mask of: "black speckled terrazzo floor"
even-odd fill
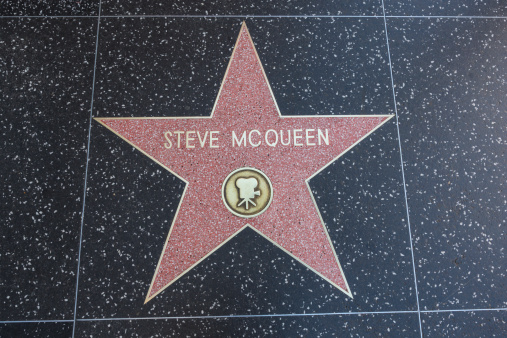
[[[3,1],[0,5],[0,151],[3,160],[0,169],[0,337],[235,336],[316,337],[341,336],[370,337],[502,337],[507,333],[506,237],[507,199],[507,5],[504,0],[441,1],[437,0],[291,1],[158,1],[83,0],[79,1]],[[243,20],[247,24],[282,115],[396,115],[392,119],[308,182],[353,295],[349,297],[248,227],[145,305],[146,294],[186,184],[91,118],[95,117],[210,116]]]

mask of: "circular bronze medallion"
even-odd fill
[[[223,200],[226,206],[234,215],[245,218],[255,217],[265,211],[269,206],[272,200],[273,191],[271,183],[267,176],[259,170],[253,168],[245,167],[234,170],[228,175],[223,184],[222,191]]]

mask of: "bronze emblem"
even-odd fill
[[[234,215],[245,218],[255,217],[265,211],[269,206],[272,200],[273,189],[271,183],[266,175],[257,169],[247,167],[237,169],[230,173],[223,183],[222,192],[223,199],[226,206]]]

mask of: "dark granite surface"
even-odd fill
[[[108,117],[139,116],[205,116],[210,115],[242,22],[240,18],[186,18],[104,18],[101,23],[94,116]],[[343,114],[387,114],[393,111],[388,59],[383,18],[317,18],[312,20],[297,18],[278,18],[274,19],[250,19],[246,21],[281,111],[282,115]]]
[[[409,337],[418,335],[418,323],[417,314],[370,314],[366,315],[335,315],[291,317],[264,317],[205,319],[198,318],[194,319],[145,320],[129,321],[111,321],[77,322],[78,337],[86,337],[98,335],[115,336],[126,335],[136,337],[148,336],[153,337],[178,336],[199,337],[307,337],[324,337],[344,335],[354,337]]]
[[[352,1],[348,0],[342,1],[333,0],[329,1],[320,0],[310,2],[302,0],[284,1],[278,1],[268,0],[259,2],[243,1],[228,1],[207,0],[197,2],[188,0],[180,1],[143,0],[134,2],[117,0],[102,0],[103,15],[224,15],[286,15],[290,16],[299,15],[309,16],[316,15],[382,15],[382,4],[381,0],[374,0]]]
[[[470,0],[464,1],[442,0],[410,0],[404,1],[388,0],[384,0],[386,15],[403,16],[507,16],[507,5],[504,0]]]
[[[491,337],[504,335],[507,304],[505,265],[506,173],[507,51],[505,18],[475,18],[506,16],[507,6],[501,1],[384,1],[386,20],[383,16],[382,1],[280,2],[251,3],[224,1],[94,1],[5,1],[0,4],[0,126],[1,180],[0,209],[0,337],[179,336],[226,336]],[[247,23],[282,115],[312,115],[399,114],[379,129],[310,181],[310,186],[354,297],[346,296],[252,230],[246,229],[147,304],[143,302],[184,188],[183,182],[93,120],[89,139],[90,115],[106,117],[149,116],[206,116],[210,114],[243,19]],[[82,241],[80,235],[83,206],[85,210]],[[357,17],[314,17],[322,14]],[[434,16],[421,18],[391,16]]]
[[[99,0],[27,0],[23,1],[11,0],[3,0],[0,4],[0,16],[81,16],[98,15],[99,9]]]
[[[29,338],[34,337],[47,338],[72,337],[73,322],[40,322],[38,323],[32,322],[26,323],[12,323],[0,324],[0,337],[7,338]]]
[[[506,232],[506,146],[507,76],[503,70],[507,68],[507,44],[499,37],[504,33],[507,20],[502,19],[488,20],[483,19],[469,20],[444,19],[436,21],[421,19],[389,19],[394,76],[396,88],[408,199],[413,233],[420,302],[422,309],[490,308],[507,306],[505,258]]]
[[[71,19],[15,18],[0,20],[0,70],[1,82],[0,146],[2,150],[2,165],[0,169],[0,217],[2,221],[0,267],[1,265],[0,311],[2,320],[37,319],[73,319],[77,264],[86,161],[86,147],[88,140],[89,115],[95,46],[96,19]]]
[[[506,311],[467,311],[465,312],[453,312],[425,313],[421,315],[423,329],[425,336],[432,337],[440,337],[444,336],[451,337],[503,337],[507,331],[507,315]]]

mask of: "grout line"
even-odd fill
[[[420,334],[421,338],[423,338],[422,326],[419,299],[417,278],[415,264],[414,249],[412,239],[411,222],[410,224],[409,208],[407,196],[406,182],[404,172],[402,149],[401,142],[399,122],[398,115],[396,98],[394,86],[394,81],[392,67],[391,57],[387,27],[387,21],[385,15],[385,11],[384,0],[382,0],[382,7],[384,15],[384,22],[385,34],[387,49],[389,66],[393,98],[396,120],[398,143],[400,155],[400,161],[405,200],[407,220],[412,260],[414,278],[414,282],[417,305],[417,310],[419,322]]]
[[[206,316],[174,316],[152,317],[137,317],[105,318],[87,318],[77,319],[77,321],[112,321],[116,320],[120,321],[129,320],[144,320],[177,319],[217,319],[240,318],[254,318],[277,317],[303,317],[322,316],[345,315],[371,315],[394,314],[417,314],[419,311],[411,310],[404,311],[375,311],[367,312],[369,311],[357,312],[341,312],[319,313],[303,313],[299,314],[295,313],[283,314],[269,314],[247,315],[228,315]],[[463,312],[486,311],[507,311],[507,308],[499,308],[497,309],[478,309],[468,310],[464,309],[456,310],[435,310],[421,311],[425,313],[454,312]]]
[[[91,321],[113,321],[150,320],[161,320],[174,319],[178,320],[185,319],[189,320],[196,319],[222,319],[245,318],[258,318],[281,317],[305,317],[322,316],[345,315],[361,315],[390,314],[417,313],[417,311],[381,311],[379,312],[347,312],[325,313],[313,313],[291,314],[269,314],[247,315],[229,315],[207,316],[175,316],[153,317],[135,317],[131,318],[127,317],[119,318],[103,318],[89,319],[85,318],[76,320],[79,321],[88,322]]]
[[[276,317],[304,317],[321,316],[344,315],[371,315],[394,314],[414,314],[419,312],[415,310],[398,311],[394,310],[392,311],[378,311],[348,312],[312,313],[272,314],[244,315],[219,315],[215,316],[211,315],[207,316],[178,316],[156,317],[139,317],[101,318],[87,318],[75,319],[79,322],[101,321],[150,320],[184,319],[217,319],[240,318],[253,318]],[[482,308],[478,309],[460,309],[438,310],[421,310],[420,313],[441,313],[464,312],[480,312],[507,311],[507,308],[491,308],[489,309]],[[74,322],[74,320],[8,320],[6,321],[0,321],[0,324],[31,323],[39,323]]]
[[[10,16],[9,15],[5,16],[0,16],[0,19],[4,19],[15,18],[19,19],[20,18],[98,18],[98,16],[96,15],[74,15],[76,16],[68,15],[57,15],[53,16],[39,15],[14,15]]]
[[[0,321],[0,324],[7,324],[26,323],[52,323],[67,322],[71,322],[75,321],[71,319],[69,320],[18,320],[4,321]]]
[[[164,18],[382,18],[382,15],[316,15],[312,14],[302,15],[259,15],[243,14],[221,15],[209,15],[201,14],[203,15],[167,14],[125,14],[117,14],[115,15],[100,15],[101,18],[148,18],[152,17],[155,18],[159,17]],[[12,15],[14,16],[0,16],[0,18],[98,18],[98,15],[79,15],[74,16],[70,15],[66,16],[65,15],[47,16],[42,15],[38,16]]]
[[[124,15],[74,15],[64,15],[46,16],[42,15],[38,16],[15,15],[11,16],[0,16],[0,19],[17,18],[87,18],[110,18],[377,18],[422,19],[507,19],[507,16],[449,16],[441,15],[443,16],[405,15],[407,16],[399,15],[315,15],[311,14],[305,15],[236,15],[173,15],[169,14],[165,15],[132,15],[126,14]]]
[[[389,18],[418,18],[439,19],[507,19],[507,16],[444,16],[446,15],[440,16],[419,16],[415,15],[411,16],[388,15],[387,15],[384,17]]]
[[[86,164],[84,184],[83,199],[83,203],[81,219],[80,234],[79,242],[78,261],[76,281],[75,298],[74,311],[73,324],[72,337],[74,337],[75,333],[77,314],[78,289],[79,283],[79,278],[81,258],[82,239],[83,235],[84,218],[86,201],[87,189],[88,168],[90,155],[91,133],[93,113],[93,105],[95,86],[96,69],[97,65],[98,50],[100,23],[101,4],[101,0],[99,2],[99,14],[97,18],[96,46],[95,51],[95,56],[93,72],[92,90],[89,121],[88,138],[87,151]]]
[[[475,312],[494,311],[507,311],[507,308],[489,308],[491,309],[485,308],[479,308],[477,309],[453,309],[433,310],[422,310],[419,312],[424,313],[436,313],[455,312]]]
[[[417,16],[381,15],[315,15],[311,14],[305,15],[252,15],[246,14],[244,15],[103,15],[102,18],[122,18],[126,17],[139,18],[148,18],[152,17],[155,18],[159,17],[166,18],[311,18],[383,18],[409,18],[448,19],[507,19],[507,16]]]
[[[192,15],[162,14],[159,15],[155,14],[142,14],[138,15],[134,14],[118,14],[116,15],[100,15],[101,18],[382,18],[382,16],[376,15],[315,15],[311,14],[303,15],[256,15],[244,14],[222,15]],[[30,16],[21,15],[17,16],[0,16],[0,18],[97,18],[100,16],[94,15],[87,16],[85,15],[74,16],[70,15],[66,16],[65,15],[57,16],[46,16],[42,15],[38,16]]]
[[[245,14],[243,15],[105,15],[101,17],[106,18],[120,18],[127,17],[140,18],[151,17],[158,18],[156,17],[169,18],[341,18],[382,18],[382,16],[370,15],[311,15],[313,14],[305,15],[253,15]]]

